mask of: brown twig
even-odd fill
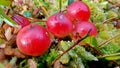
[[[94,47],[86,43],[85,45],[80,45],[83,46],[87,46],[91,48],[96,52],[98,53],[96,54],[103,55],[101,51],[98,50]]]
[[[39,1],[40,0],[37,0],[40,6],[43,11],[44,14],[48,17],[49,17],[49,15],[46,9]]]
[[[111,4],[116,7],[120,7],[120,3],[114,3],[109,0],[105,0],[107,1]]]
[[[110,18],[103,21],[102,24],[104,24],[109,21],[116,19],[116,17],[112,17],[114,18]]]
[[[111,38],[105,41],[100,44],[99,43],[99,47],[103,47],[104,45],[104,44],[108,43],[112,40],[120,36],[120,33]]]
[[[118,66],[120,66],[120,65],[116,60],[112,60],[112,63],[116,64]]]
[[[79,43],[83,40],[88,37],[91,30],[92,29],[90,29],[85,37],[84,37],[76,42],[66,50],[61,54],[53,61],[51,65],[55,65],[54,64],[58,59],[69,51]]]
[[[37,19],[33,18],[35,19],[32,18],[30,18],[28,19],[32,22],[48,22],[45,20]]]
[[[114,53],[116,54],[111,54],[100,56],[98,56],[98,58],[102,58],[112,56],[120,55],[120,53]]]

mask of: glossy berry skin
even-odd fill
[[[77,40],[78,39],[82,38],[86,35],[87,35],[88,32],[91,28],[90,36],[97,36],[98,32],[97,33],[97,29],[94,24],[87,21],[83,21],[76,23],[74,26],[73,32],[72,33],[72,37]]]
[[[30,24],[30,22],[27,18],[22,15],[18,14],[14,14],[12,17],[12,18],[16,23],[22,27],[23,27]]]
[[[80,1],[78,1],[71,3],[67,8],[67,12],[66,13],[72,21],[76,19],[76,20],[83,21],[88,21],[90,17],[90,9],[89,8],[84,2]]]
[[[72,31],[73,27],[73,25],[71,21],[61,12],[57,13],[49,17],[47,23],[47,27],[50,32],[57,37],[62,38],[66,36]]]
[[[19,32],[17,36],[17,38],[16,42],[19,50],[23,53],[27,55],[34,56],[39,56],[43,54],[47,51],[50,46],[51,40],[47,31],[45,28],[37,24],[31,24],[29,25],[28,25],[22,28]]]

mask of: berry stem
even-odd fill
[[[86,36],[85,36],[81,39],[80,39],[67,49],[54,60],[51,65],[55,65],[54,64],[60,57],[61,59],[61,55],[62,56],[72,49],[74,47],[83,40],[88,37],[92,29],[90,29],[87,34]]]

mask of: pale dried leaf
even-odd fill
[[[0,48],[5,48],[6,46],[6,44],[2,43],[4,44],[0,44]]]
[[[65,66],[64,66],[57,60],[54,65],[54,68],[65,68]]]
[[[14,49],[14,56],[16,56],[18,58],[25,58],[25,55],[18,50],[19,49]]]
[[[28,59],[29,68],[37,68],[37,64],[34,60],[30,59]]]
[[[12,68],[12,67],[9,63],[7,64],[6,64],[5,68]]]
[[[7,40],[10,40],[12,36],[12,28],[10,26],[9,29],[8,27],[6,31],[5,29],[5,36]]]
[[[8,47],[4,48],[4,54],[7,55],[13,55],[14,51],[10,46],[6,46]]]

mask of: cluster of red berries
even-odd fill
[[[50,46],[51,40],[50,36],[48,32],[48,31],[52,33],[55,37],[62,38],[63,38],[70,34],[71,36],[74,40],[79,39],[83,37],[87,34],[90,29],[91,29],[90,36],[96,36],[97,34],[97,30],[94,24],[93,24],[89,22],[90,14],[90,10],[88,6],[83,2],[79,1],[78,1],[71,3],[67,8],[66,13],[64,12],[59,12],[49,17],[46,24],[47,28],[47,29],[37,24],[30,24],[30,23],[27,19],[22,16],[19,15],[13,16],[13,20],[19,24],[23,27],[19,32],[17,36],[17,40],[16,41],[17,45],[20,50],[21,51],[26,54],[29,55],[34,56],[38,56],[44,54]],[[19,19],[21,20],[16,20]],[[77,38],[75,37],[78,36]]]

